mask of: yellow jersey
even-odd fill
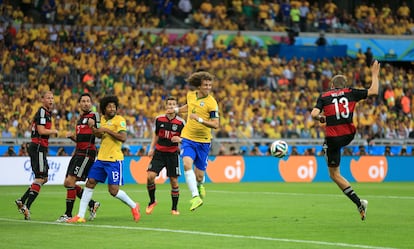
[[[124,158],[121,148],[122,148],[122,142],[114,138],[110,134],[104,133],[101,139],[101,144],[99,150],[97,159],[104,161],[113,161],[111,162],[123,160]],[[101,126],[106,128],[117,133],[122,132],[126,132],[126,121],[122,116],[116,115],[111,119],[107,120],[104,116],[101,119]]]
[[[218,111],[218,106],[217,102],[213,96],[209,95],[205,97],[201,98],[197,98],[197,91],[191,91],[187,93],[187,99],[188,115],[187,122],[181,134],[181,138],[185,138],[195,142],[210,143],[212,138],[211,128],[207,127],[195,120],[189,118],[190,114],[192,113],[196,114],[204,120],[208,120],[212,119],[219,118]]]

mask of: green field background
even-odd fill
[[[31,208],[32,221],[25,221],[13,202],[26,190],[27,186],[0,186],[0,248],[109,248],[292,248],[414,248],[414,183],[354,183],[353,187],[360,197],[369,201],[367,220],[361,221],[355,206],[333,183],[266,183],[206,184],[207,194],[204,205],[192,213],[189,209],[190,192],[185,184],[180,185],[180,200],[179,204],[180,216],[172,216],[170,212],[171,204],[169,184],[158,184],[156,193],[159,204],[151,215],[146,215],[144,211],[148,198],[145,185],[130,184],[122,187],[133,199],[141,203],[142,219],[137,223],[133,222],[129,207],[108,194],[106,185],[102,184],[97,186],[93,197],[102,204],[95,220],[84,224],[62,224],[54,221],[64,213],[66,192],[63,186],[44,186],[38,198]],[[79,198],[75,203],[74,215],[78,212]]]

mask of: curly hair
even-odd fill
[[[192,86],[199,87],[204,80],[208,80],[212,81],[214,80],[214,76],[211,74],[205,71],[200,71],[192,74],[190,76],[187,80],[188,83]]]
[[[105,115],[105,110],[108,104],[110,103],[114,103],[116,107],[117,110],[118,108],[119,102],[118,97],[117,97],[113,95],[103,97],[100,101],[100,109],[103,115]]]

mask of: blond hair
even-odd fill
[[[337,75],[333,77],[330,82],[331,88],[345,88],[347,84],[347,80],[346,76],[342,75]]]

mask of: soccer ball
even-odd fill
[[[271,155],[275,157],[280,158],[284,157],[288,152],[288,145],[285,141],[281,140],[277,140],[273,142],[270,147],[270,151]]]

